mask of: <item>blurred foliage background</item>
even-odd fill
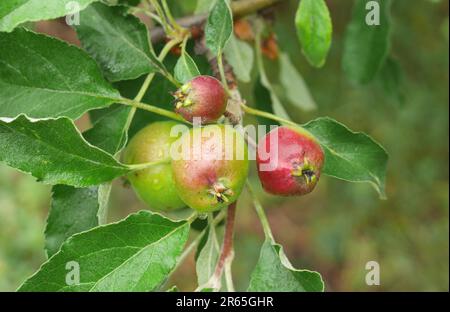
[[[352,0],[328,1],[334,28],[332,48],[324,69],[314,69],[306,63],[295,35],[293,21],[297,1],[289,0],[277,8],[273,16],[279,49],[288,53],[305,80],[318,106],[317,110],[306,113],[289,107],[289,112],[295,120],[302,123],[319,116],[329,116],[342,122],[352,129],[368,133],[383,145],[390,154],[387,179],[388,200],[381,201],[370,185],[348,183],[323,176],[315,192],[302,198],[279,198],[262,193],[253,170],[251,180],[260,190],[258,195],[267,211],[277,241],[282,245],[295,267],[317,270],[323,274],[327,291],[449,291],[449,142],[449,99],[448,78],[449,34],[448,1],[430,0],[394,0],[392,8],[392,30],[390,58],[399,69],[393,78],[382,73],[368,86],[353,86],[343,74],[341,64],[344,32],[351,15]],[[35,182],[33,178],[0,164],[0,291],[13,291],[45,261],[43,233],[50,200],[50,187]],[[250,274],[258,258],[263,236],[261,228],[248,196],[244,193],[238,205],[233,271],[237,290],[243,290],[247,287]],[[133,193],[118,181],[114,187],[110,204],[110,221],[119,220],[131,212],[147,208],[138,201]],[[172,276],[170,284],[176,284],[182,290],[192,290],[196,287],[195,267],[193,255]],[[378,261],[381,269],[381,286],[367,286],[365,282],[365,264],[372,260]],[[56,23],[41,24],[40,30],[74,41],[73,35]],[[240,86],[244,96],[251,105],[255,105],[254,82]],[[177,6],[176,15],[181,16],[195,7],[195,0],[186,0]],[[119,85],[123,93],[134,91],[132,82]],[[150,117],[143,113],[135,124],[148,122]],[[158,91],[149,95],[160,100],[168,97]],[[268,100],[267,94],[258,92],[257,101]],[[87,127],[85,118],[79,123],[80,127]],[[154,84],[154,90],[163,90]]]

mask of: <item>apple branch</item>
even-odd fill
[[[224,237],[224,238],[220,255],[213,277],[213,280],[220,281],[225,267],[227,267],[228,272],[226,282],[227,280],[227,286],[229,290],[234,288],[232,284],[231,277],[231,273],[230,269],[231,267],[231,263],[234,257],[233,242],[234,225],[235,217],[236,206],[236,202],[228,206]]]
[[[283,0],[239,0],[231,2],[231,7],[234,18],[240,18],[252,14],[261,10],[272,6],[282,1]],[[176,23],[181,26],[192,30],[199,27],[203,25],[207,18],[207,14],[199,14],[176,19]],[[152,43],[157,43],[163,41],[166,37],[166,33],[162,27],[158,27],[153,29],[152,29],[150,34]]]

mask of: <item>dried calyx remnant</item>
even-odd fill
[[[305,157],[304,156],[302,164],[297,161],[293,163],[293,167],[292,174],[293,176],[303,178],[307,184],[313,184],[317,182],[317,173],[316,175],[317,170],[316,167],[311,164],[308,160],[309,159]]]
[[[229,203],[229,199],[228,197],[234,195],[233,190],[225,186],[223,182],[218,181],[218,182],[213,183],[211,188],[208,192],[216,199],[218,203]]]

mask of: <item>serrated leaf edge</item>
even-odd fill
[[[107,227],[112,225],[116,225],[122,222],[124,222],[131,218],[135,216],[147,214],[148,216],[157,215],[161,217],[174,223],[178,224],[185,223],[175,228],[174,231],[169,232],[168,234],[172,234],[176,230],[182,228],[180,227],[189,223],[185,220],[178,221],[168,218],[161,214],[156,212],[152,212],[141,210],[141,211],[129,215],[125,218],[118,221],[106,224],[100,225],[88,230],[77,233],[68,238],[62,245],[59,251],[54,254],[41,265],[38,270],[25,280],[16,290],[16,292],[20,290],[25,284],[39,273],[43,268],[46,265],[55,257],[61,253],[63,246],[70,243],[74,239],[79,236],[101,228]],[[143,249],[151,245],[151,243],[145,247],[141,249]],[[79,283],[82,284],[90,284],[88,283]],[[153,244],[158,241],[156,241],[152,243]],[[165,237],[168,235],[164,236]]]

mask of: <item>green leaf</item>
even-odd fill
[[[261,50],[257,48],[256,57],[257,65],[260,76],[260,82],[263,87],[269,92],[272,106],[272,110],[274,114],[278,116],[287,120],[291,120],[280,99],[277,94],[276,90],[269,80],[264,66],[264,62]],[[258,48],[261,44],[257,44]]]
[[[103,213],[107,206],[112,183],[109,182],[98,186],[87,188],[77,188],[70,186],[57,185],[53,187],[52,196],[52,203],[47,222],[45,233],[47,254],[50,256],[57,252],[64,241],[74,234],[85,231],[105,222]],[[129,107],[121,106],[112,106],[104,109],[91,111],[91,119],[93,123],[93,127],[83,134],[84,138],[92,144],[111,154],[116,154],[125,144],[127,138],[125,128],[129,111]]]
[[[95,185],[107,182],[130,171],[127,167],[119,163],[109,154],[87,143],[82,137],[71,120],[67,118],[32,120],[21,114],[15,119],[10,120],[0,119],[0,160],[12,167],[31,174],[39,180],[49,184],[63,184],[81,187]]]
[[[156,75],[153,80],[150,87],[151,91],[146,93],[142,101],[145,103],[153,103],[157,106],[165,109],[173,107],[172,104],[174,100],[172,93],[176,91],[176,87],[171,82],[161,75]],[[137,110],[135,114],[130,128],[128,132],[128,137],[133,137],[138,131],[152,122],[166,120],[168,118],[143,110]],[[116,84],[117,87],[125,97],[131,98],[135,96],[144,82],[145,76],[138,79],[127,81],[123,81]]]
[[[90,229],[98,225],[97,213],[99,204],[98,201],[98,187],[82,188],[76,188],[69,186],[61,185],[53,186],[52,195],[52,203],[47,222],[45,233],[46,242],[45,247],[49,257],[56,253],[59,249],[62,243],[68,238],[74,234]]]
[[[317,272],[306,270],[300,270],[293,268],[284,253],[282,248],[279,244],[273,243],[267,240],[263,244],[258,262],[252,274],[249,286],[247,291],[263,291],[268,292],[272,291],[281,292],[320,292],[324,290],[324,284],[321,275]]]
[[[404,75],[403,71],[399,62],[392,58],[388,57],[379,72],[377,77],[377,81],[387,95],[392,97],[402,105],[405,101],[405,96],[403,88],[403,83]]]
[[[23,29],[18,29],[11,33],[0,33],[0,99],[0,117],[14,117],[22,113],[35,118],[64,116],[74,119],[80,116],[88,110],[107,106],[121,99],[121,95],[104,80],[97,64],[83,51],[62,41],[43,35],[34,33]]]
[[[144,74],[154,72],[160,69],[164,70],[164,66],[157,59],[150,46],[147,27],[136,17],[125,13],[124,7],[111,7],[101,3],[94,3],[81,13],[80,20],[80,25],[75,27],[79,38],[83,46],[88,52],[101,66],[107,79],[111,81],[116,81],[134,79]]]
[[[251,78],[251,73],[253,66],[254,60],[254,56],[252,47],[247,43],[241,40],[237,39],[235,35],[232,34],[228,42],[225,47],[224,52],[226,59],[233,69],[233,71],[236,75],[237,79],[243,82],[250,82]]]
[[[141,0],[118,0],[118,4],[130,6],[138,6],[140,4]]]
[[[90,112],[91,120],[94,123],[92,128],[83,133],[84,138],[90,143],[112,155],[116,154],[119,151],[125,146],[127,140],[126,127],[129,112],[131,108],[123,105],[114,105],[107,108],[98,110],[94,110]]]
[[[59,252],[42,265],[38,272],[28,279],[18,290],[23,291],[148,291],[157,290],[173,270],[188,238],[189,225],[186,221],[174,222],[157,214],[153,214],[147,211],[141,211],[128,217],[120,222],[98,227],[91,230],[74,235],[64,243]],[[70,279],[71,270],[71,264],[79,267],[79,283],[74,279]]]
[[[98,204],[99,202],[97,213],[97,218],[100,225],[102,225],[107,223],[107,210],[110,196],[112,187],[112,182],[102,183],[98,188]]]
[[[206,219],[197,218],[194,222],[191,223],[191,228],[196,231],[201,233],[198,235],[202,235],[197,246],[196,251],[194,257],[194,259],[196,262],[203,248],[206,244],[208,240],[209,235],[209,232],[201,232],[205,229],[208,229],[208,220]],[[204,228],[198,228],[200,223],[200,225]]]
[[[262,85],[260,78],[255,81],[253,92],[254,104],[257,109],[271,113],[273,113],[273,107],[272,103],[270,99],[271,95],[268,89]],[[280,124],[279,123],[268,118],[260,117],[262,116],[257,116],[257,120],[258,124],[267,126]]]
[[[111,190],[112,183],[108,182],[100,185],[87,188],[76,188],[71,186],[61,185],[57,185],[52,188],[52,203],[48,218],[45,232],[46,248],[47,256],[50,257],[58,251],[63,243],[70,237],[75,234],[89,230],[99,225],[106,223],[106,216],[105,211],[107,207]]]
[[[317,118],[303,126],[316,137],[324,149],[325,155],[325,164],[323,170],[324,174],[340,179],[352,182],[366,182],[372,184],[379,194],[381,198],[386,198],[385,191],[385,180],[388,155],[384,148],[370,137],[363,133],[354,132],[335,120],[328,118]]]
[[[219,258],[219,254],[220,250],[215,229],[215,227],[209,226],[208,229],[207,241],[201,249],[196,260],[196,268],[198,284],[199,286],[206,285],[210,279],[213,275]]]
[[[206,44],[213,54],[217,55],[221,53],[232,33],[233,29],[233,22],[232,13],[227,0],[217,0],[209,15],[205,28],[205,32]]]
[[[174,74],[176,79],[183,84],[187,82],[193,78],[200,75],[200,72],[195,62],[187,52],[184,52],[180,57],[177,62],[174,69]]]
[[[275,90],[272,85],[268,84],[263,80],[261,82],[264,87],[267,88],[270,93],[270,97],[272,104],[273,113],[277,116],[283,118],[287,120],[291,120],[291,119]]]
[[[347,28],[345,38],[342,65],[345,73],[351,81],[361,84],[366,84],[373,80],[384,62],[388,54],[390,42],[389,43],[390,25],[390,13],[389,13],[391,2],[390,0],[380,1],[371,1],[379,4],[379,11],[377,9],[371,10],[366,9],[367,0],[357,0],[354,7],[352,19]],[[376,17],[379,12],[379,26],[371,24],[377,22]],[[366,22],[369,21],[370,25]]]
[[[3,0],[0,9],[0,31],[10,32],[17,26],[22,23],[26,22],[52,19],[70,14],[75,14],[73,3],[75,3],[81,11],[91,3],[99,0],[78,0],[75,2],[72,0]]]
[[[303,49],[303,52],[310,64],[316,67],[321,67],[325,64],[326,58],[330,48],[332,39],[332,26],[330,14],[327,6],[324,0],[301,0],[297,11],[295,21],[298,37]]]
[[[214,5],[217,0],[198,0],[197,3],[194,13],[195,14],[201,14],[209,12]]]
[[[317,108],[316,104],[310,93],[309,89],[300,73],[297,70],[286,53],[280,53],[280,81],[282,85],[284,92],[286,98],[295,106],[305,111],[309,111],[313,110]]]

